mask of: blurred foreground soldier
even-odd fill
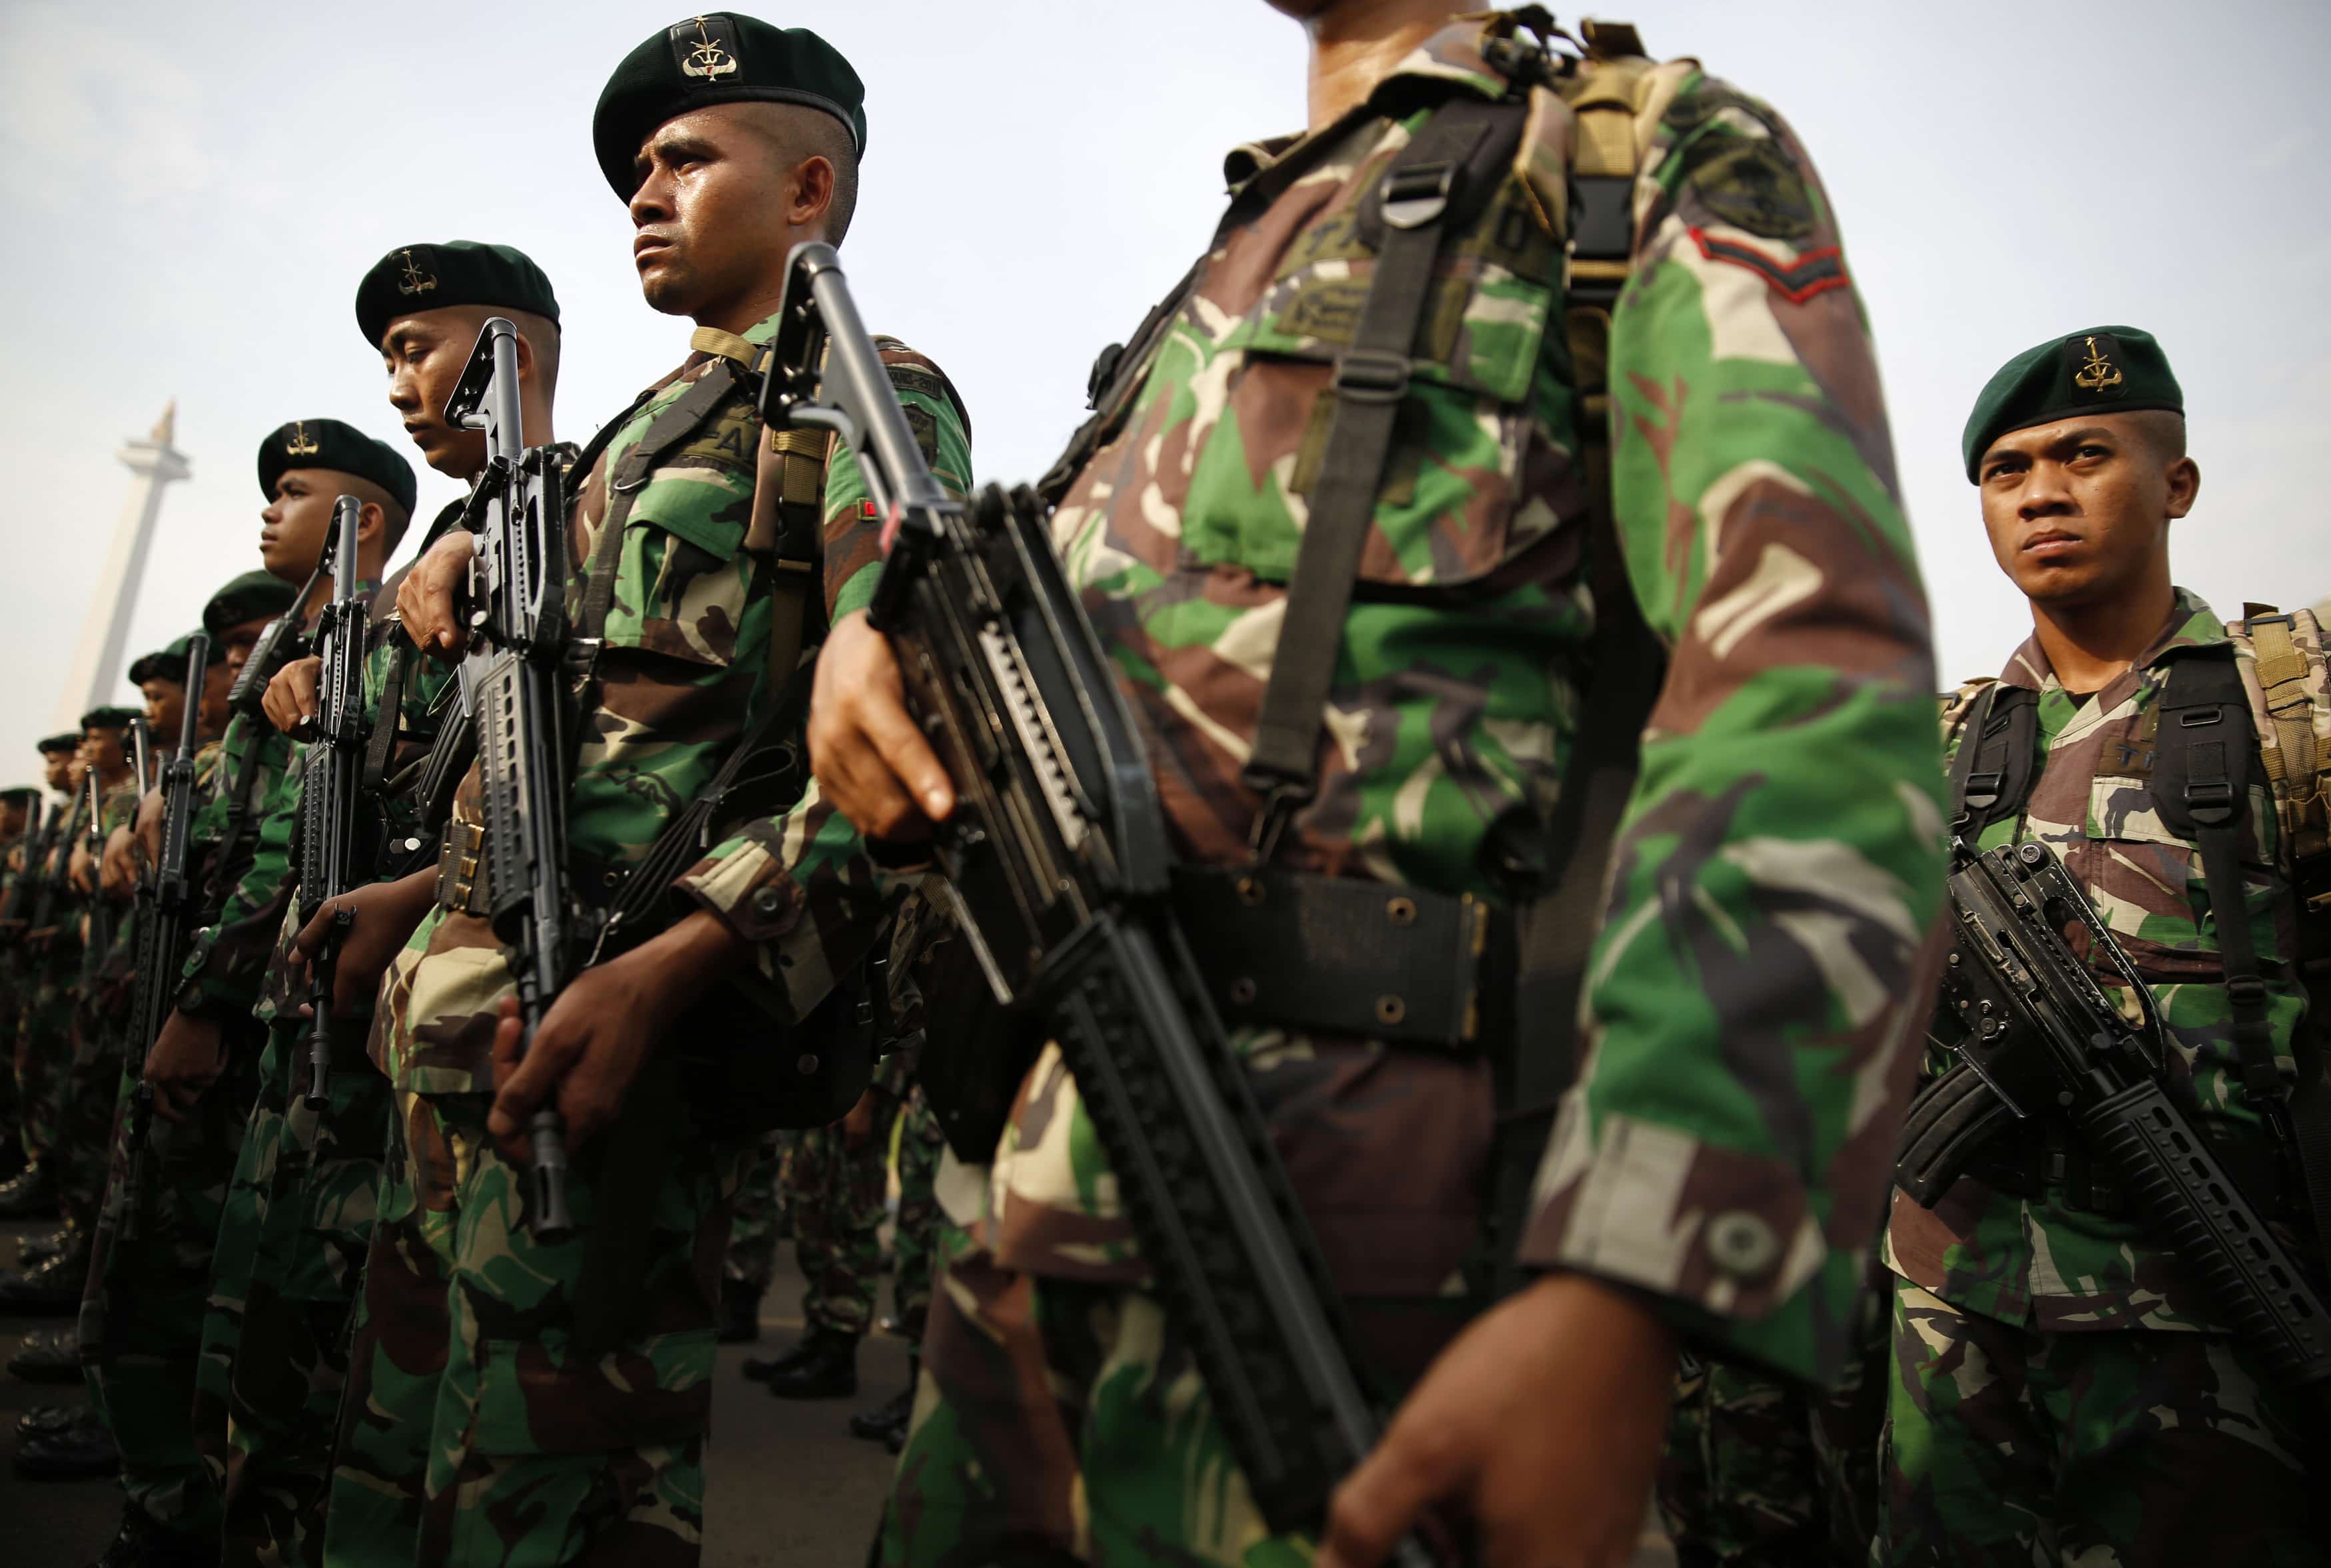
[[[1545,14],[1456,16],[1454,4],[1280,1],[1311,33],[1310,129],[1232,153],[1230,211],[1186,288],[1096,375],[1097,414],[1054,471],[1052,533],[1142,729],[1187,880],[1183,927],[1222,967],[1217,1000],[1377,1381],[1411,1389],[1379,1443],[1337,1491],[1317,1562],[1375,1563],[1437,1503],[1471,1519],[1489,1564],[1623,1562],[1642,1524],[1680,1340],[1822,1383],[1838,1375],[1880,1208],[1940,882],[1928,629],[1866,328],[1827,200],[1786,124],[1689,60],[1653,65],[1627,27],[1596,28],[1592,62],[1549,57],[1517,31]],[[1174,1320],[1153,1295],[1076,1083],[1048,1047],[1023,1082],[967,1250],[950,1258],[880,1554],[881,1562],[1312,1562],[1313,1541],[1263,1524]],[[864,832],[894,838],[953,808],[951,785],[900,705],[889,645],[857,617],[839,625],[821,663],[810,741],[821,785]],[[1611,855],[1610,895],[1590,963],[1576,1080],[1550,1118],[1573,1010],[1525,998],[1521,1036],[1494,1025],[1515,982],[1491,957],[1427,1017],[1461,958],[1516,941],[1508,910],[1547,892],[1575,859],[1549,816],[1622,773],[1660,661],[1666,669],[1622,832],[1570,819],[1579,852]],[[1399,891],[1366,907],[1418,935],[1364,958],[1290,945],[1356,882]],[[1313,981],[1271,1003],[1235,965]],[[1460,946],[1479,903],[1501,911]],[[1631,603],[1656,635],[1630,640]]]
[[[486,782],[474,767],[456,795],[430,908],[385,980],[371,1046],[398,1095],[385,1203],[373,1233],[327,1523],[327,1561],[336,1565],[604,1562],[688,1565],[699,1556],[719,1269],[731,1196],[774,1113],[746,1074],[771,1024],[792,1024],[783,989],[755,961],[773,913],[729,868],[715,817],[677,865],[673,923],[573,973],[524,1045],[515,984],[490,926]],[[853,203],[864,126],[858,78],[813,34],[711,14],[660,31],[617,67],[593,119],[598,162],[635,223],[634,259],[648,303],[696,322],[689,360],[612,420],[578,465],[566,561],[570,634],[597,648],[579,693],[579,746],[563,780],[567,877],[577,898],[632,898],[660,865],[665,830],[711,787],[776,717],[797,739],[798,705],[778,701],[817,634],[814,557],[823,451],[772,443],[755,414],[753,365],[773,332],[787,252],[804,239],[842,240]],[[406,634],[441,658],[463,648],[452,591],[469,565],[469,539],[449,537],[417,565],[398,594]],[[526,1127],[543,1104],[563,1117],[573,1234],[537,1236]],[[718,1006],[739,1038],[702,1039],[678,1020],[693,1006]]]
[[[2326,1114],[2318,1022],[2306,979],[2326,938],[2324,768],[2331,762],[2331,693],[2317,617],[2254,612],[2231,627],[2171,576],[2169,537],[2199,493],[2177,380],[2152,336],[2115,325],[2046,341],[2007,362],[1984,390],[1964,430],[1963,454],[1997,564],[2030,603],[2034,631],[1995,680],[1970,684],[1951,706],[1954,832],[1978,849],[2042,843],[2056,852],[2150,993],[2167,1037],[2156,1079],[2260,1212],[2318,1268],[2321,1234],[2307,1194],[2328,1175],[2291,1146],[2322,1143]],[[2036,1099],[2030,1117],[1992,1138],[1928,1209],[1898,1193],[1887,1242],[1896,1282],[1889,1490],[1882,1561],[1894,1565],[2110,1563],[2131,1568],[2214,1562],[2290,1565],[2324,1561],[2322,1390],[2271,1374],[2258,1343],[2231,1330],[2222,1300],[2071,1117]],[[2125,1018],[2137,1017],[2138,1000],[2090,942],[2083,957]],[[1990,1070],[2008,1082],[2029,1041],[2010,1040]],[[1955,1064],[1935,1051],[1930,1078]]]
[[[299,897],[287,899],[254,1015],[268,1027],[259,1087],[221,1228],[197,1383],[200,1401],[225,1413],[196,1426],[222,1497],[224,1562],[319,1563],[349,1326],[376,1214],[393,1103],[387,1082],[365,1049],[379,975],[419,915],[366,910],[353,893],[301,920],[305,794],[318,784],[312,747],[296,746],[275,809],[261,830],[262,844],[281,843]],[[547,278],[519,251],[459,241],[397,247],[366,273],[357,290],[357,324],[389,371],[389,398],[423,457],[448,477],[471,480],[485,462],[483,434],[445,426],[441,413],[486,317],[500,312],[519,320],[521,391],[533,427],[547,435],[558,350],[557,307]],[[420,832],[414,798],[452,671],[420,656],[397,629],[391,582],[373,590],[397,537],[359,531],[358,582],[371,599],[362,684],[364,751],[349,877],[358,883],[412,863]],[[330,1058],[322,1104],[310,1103],[309,968],[300,945],[304,925],[312,952],[341,906],[356,910],[334,962]],[[265,698],[271,721],[298,736],[315,716],[319,662],[311,653],[279,673]],[[440,513],[430,537],[441,535],[461,509],[457,500]]]

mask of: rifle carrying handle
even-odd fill
[[[1920,1094],[1912,1104],[1900,1137],[1894,1174],[1895,1183],[1923,1207],[1930,1209],[1948,1192],[1984,1147],[2019,1120],[2012,1107],[1971,1068],[1962,1062]]]

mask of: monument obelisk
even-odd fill
[[[119,689],[126,641],[139,594],[154,527],[166,485],[191,477],[189,460],[174,447],[175,400],[171,401],[147,438],[126,441],[118,458],[136,476],[95,587],[72,662],[61,686],[55,725],[61,729],[74,728],[83,713],[97,707],[123,701],[128,694]]]

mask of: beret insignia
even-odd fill
[[[669,30],[676,62],[683,77],[714,84],[738,72],[738,63],[728,41],[728,17],[699,15]]]
[[[316,455],[320,450],[319,443],[309,434],[305,421],[293,421],[289,429],[284,443],[284,451],[287,456],[297,458]]]
[[[413,248],[407,247],[399,252],[401,261],[396,285],[399,294],[409,297],[436,289],[438,282],[436,276],[427,269],[423,261],[416,259]]]

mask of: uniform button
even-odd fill
[[[1745,1282],[1766,1275],[1778,1260],[1781,1244],[1773,1229],[1762,1217],[1746,1211],[1730,1211],[1713,1217],[1706,1227],[1705,1244],[1711,1260],[1721,1272]]]
[[[781,892],[774,888],[764,888],[753,893],[752,901],[755,909],[761,915],[773,917],[782,911],[785,902]]]

